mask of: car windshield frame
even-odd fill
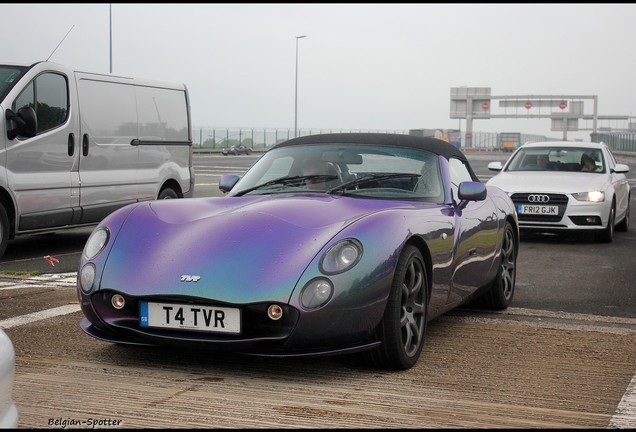
[[[587,147],[582,146],[578,147],[572,146],[538,146],[536,147],[520,147],[511,157],[504,169],[505,172],[582,172],[605,173],[607,169],[607,162],[604,154],[601,148]],[[589,171],[585,171],[581,161],[584,155],[588,155],[594,160],[594,167]]]
[[[445,195],[438,154],[427,150],[375,144],[322,143],[278,147],[272,149],[259,158],[230,191],[227,196],[236,196],[287,193],[317,193],[379,199],[419,201],[442,203]],[[326,166],[322,173],[303,173],[303,166],[311,158]]]
[[[2,102],[8,93],[24,74],[28,68],[24,66],[0,65],[0,102]]]

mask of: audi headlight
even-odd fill
[[[322,257],[320,265],[321,272],[325,274],[337,274],[346,271],[355,265],[360,259],[362,255],[362,246],[360,242],[354,239],[344,239],[333,245]]]
[[[572,194],[575,199],[579,201],[596,202],[603,202],[605,199],[605,195],[603,191],[592,191],[586,192],[576,193]]]
[[[108,241],[109,237],[109,230],[104,227],[98,227],[90,235],[84,248],[84,256],[89,260],[94,258],[101,252]]]

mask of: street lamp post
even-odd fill
[[[297,137],[297,106],[298,84],[298,41],[299,39],[307,37],[305,34],[300,36],[296,36],[296,43],[295,78],[295,99],[294,118],[295,116],[294,123],[294,137]]]
[[[110,60],[110,73],[112,73],[112,4],[109,4],[109,40]]]

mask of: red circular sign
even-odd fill
[[[563,110],[564,109],[567,107],[567,103],[565,101],[561,101],[559,105],[559,108]]]
[[[488,102],[483,102],[481,106],[483,110],[487,110],[489,107],[489,106]]]
[[[532,104],[530,101],[527,101],[524,105],[525,108],[527,109],[531,109],[533,105]]]

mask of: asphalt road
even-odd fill
[[[636,266],[630,264],[636,254],[636,229],[633,225],[627,233],[616,233],[614,242],[610,244],[597,243],[590,239],[552,235],[524,236],[520,245],[515,303],[518,307],[636,318],[636,298],[632,281],[636,280]],[[47,235],[25,237],[12,241],[0,262],[0,273],[21,274],[51,274],[76,272],[82,248],[92,229],[79,229]],[[221,174],[243,174],[259,155],[224,156],[217,154],[197,154],[194,162],[196,177],[194,197],[223,196],[218,189],[218,179]],[[478,176],[484,181],[494,174],[487,169],[488,162],[495,160],[504,161],[510,154],[493,152],[468,153],[470,162]],[[618,156],[619,161],[630,165],[630,177],[632,186],[636,185],[636,157]],[[636,194],[632,194],[632,209],[636,208]]]

